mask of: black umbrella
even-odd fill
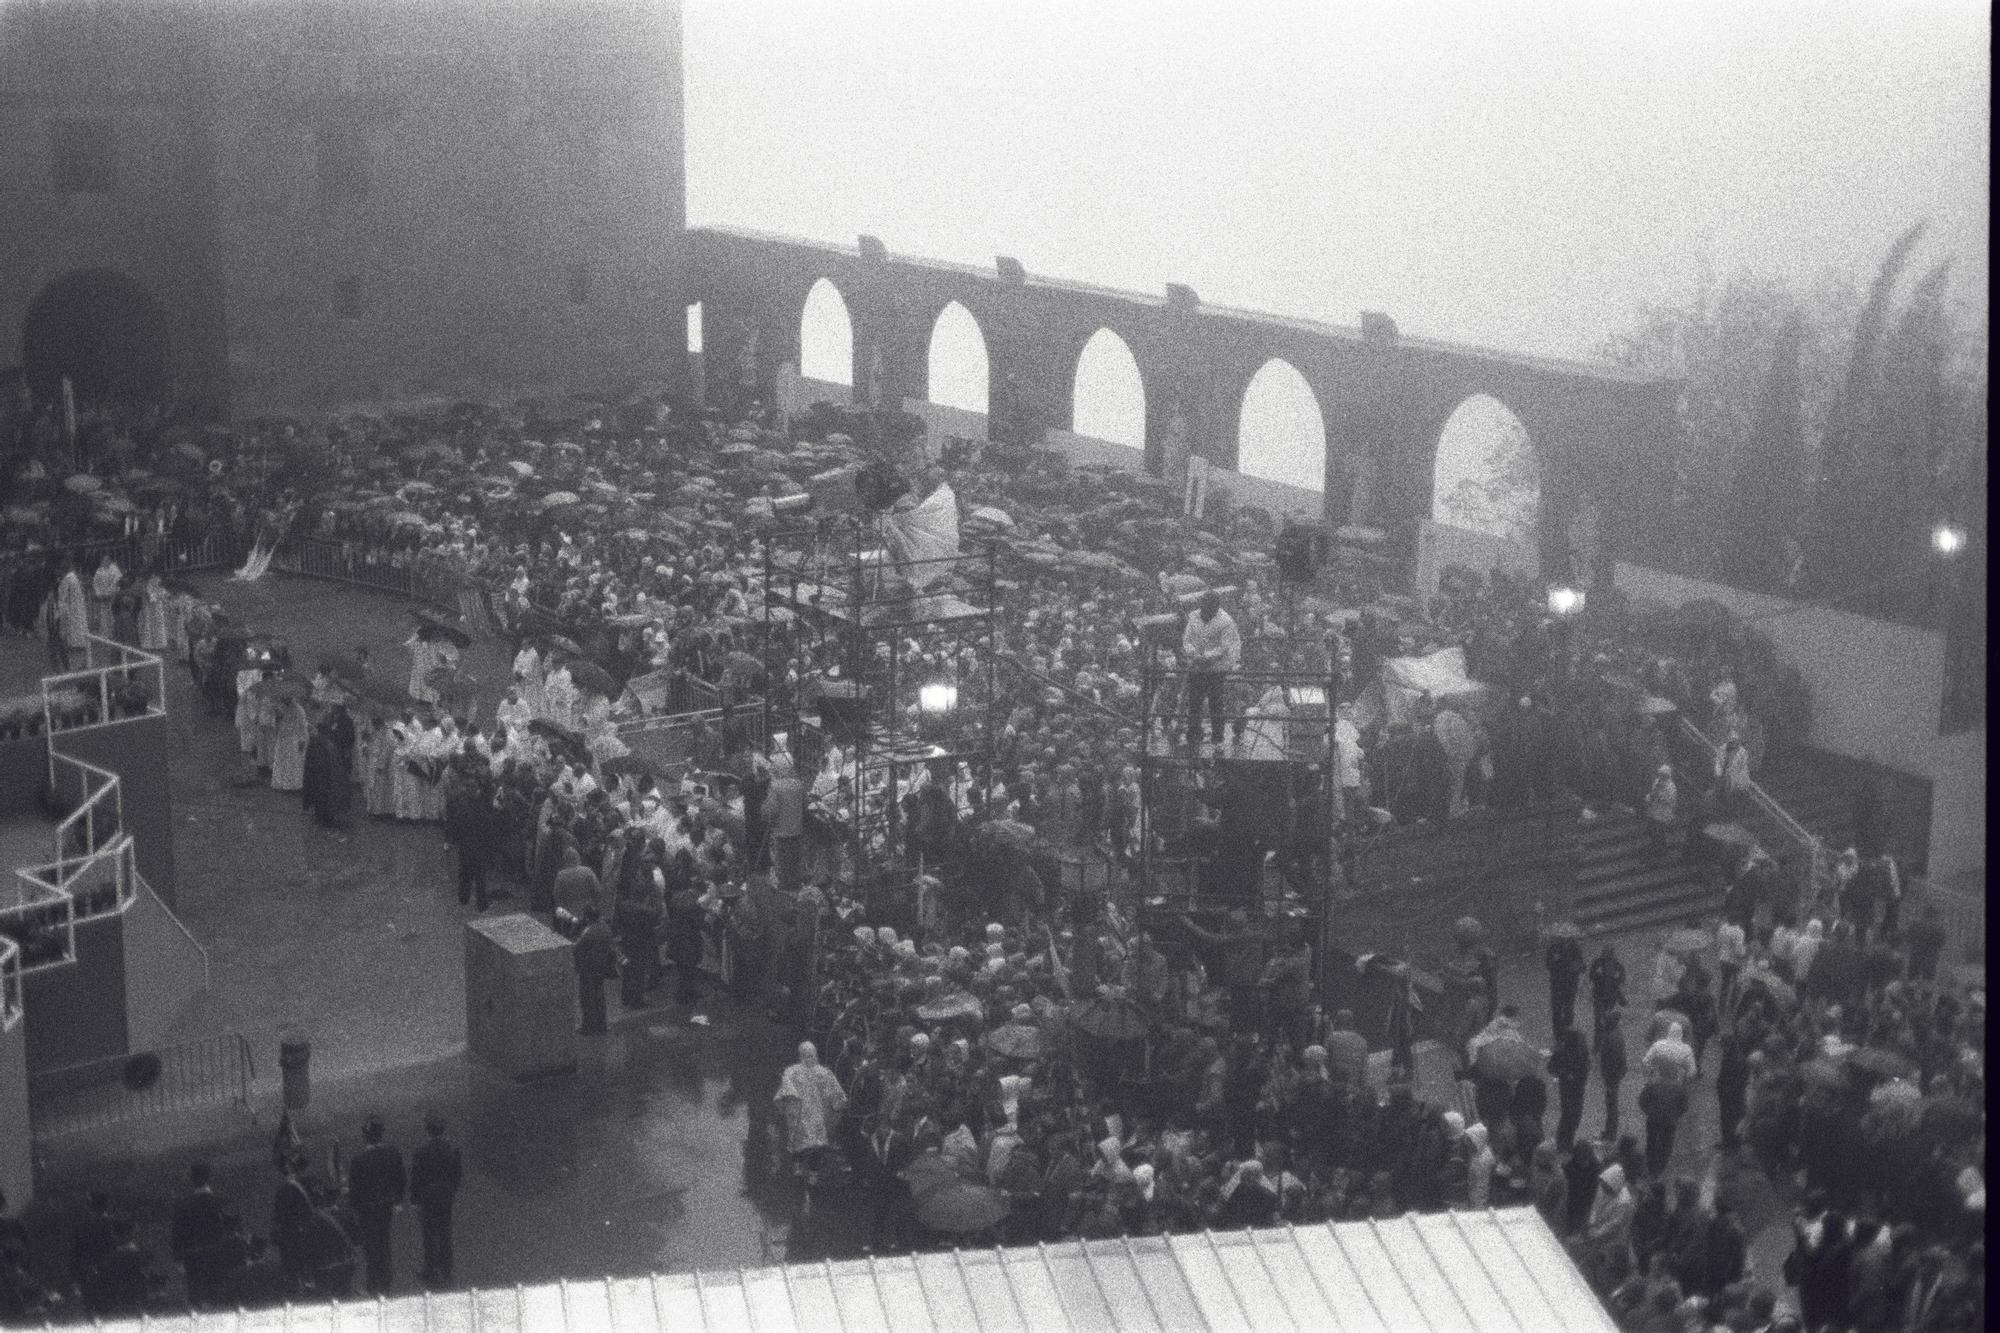
[[[599,664],[586,660],[580,660],[569,665],[571,679],[579,691],[601,695],[607,698],[614,698],[618,693],[618,687],[612,677]]]
[[[1076,1010],[1070,1022],[1079,1030],[1089,1036],[1112,1041],[1129,1041],[1144,1037],[1148,1027],[1144,1011],[1135,1002],[1115,997],[1101,997],[1085,1003]]]

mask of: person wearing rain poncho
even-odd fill
[[[848,1099],[835,1074],[820,1063],[815,1045],[809,1041],[799,1043],[797,1062],[784,1069],[774,1100],[782,1114],[786,1149],[798,1171],[810,1170],[817,1156],[828,1146]]]
[[[1672,1156],[1678,1123],[1688,1108],[1690,1087],[1698,1071],[1692,1048],[1683,1040],[1681,1024],[1669,1022],[1665,1035],[1651,1045],[1640,1061],[1645,1078],[1638,1101],[1646,1124],[1645,1158],[1648,1174],[1657,1177],[1663,1175]]]

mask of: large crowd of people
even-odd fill
[[[1219,505],[1195,523],[1146,479],[1106,474],[1084,489],[1059,457],[1000,449],[911,465],[913,502],[949,484],[975,533],[1002,547],[989,638],[909,636],[917,660],[963,651],[998,669],[988,757],[916,768],[904,792],[907,843],[927,853],[874,893],[868,862],[900,850],[843,837],[867,801],[837,747],[776,746],[741,709],[760,696],[792,700],[843,659],[806,618],[766,619],[758,533],[870,455],[824,413],[786,429],[753,404],[741,420],[647,399],[564,420],[485,406],[189,439],[156,424],[131,448],[114,422],[89,484],[42,469],[46,499],[9,510],[6,615],[67,653],[84,629],[179,654],[269,780],[329,824],[367,816],[438,822],[455,851],[459,900],[478,911],[508,892],[574,939],[583,1031],[605,1031],[608,984],[637,1009],[672,975],[675,1002],[696,1015],[715,980],[809,1029],[778,1087],[783,1160],[807,1197],[865,1199],[864,1237],[821,1234],[839,1208],[803,1210],[793,1250],[1045,1240],[1528,1203],[1539,1209],[1627,1328],[1779,1328],[1903,1329],[1983,1326],[1983,1271],[1966,1249],[1983,1217],[1983,999],[1941,972],[1936,922],[1902,919],[1898,871],[1875,837],[1823,879],[1785,874],[1758,849],[1720,867],[1714,918],[1665,938],[1641,979],[1558,931],[1549,941],[1551,1020],[1532,1037],[1469,922],[1453,1004],[1454,1095],[1427,1101],[1411,1076],[1411,980],[1399,960],[1363,960],[1386,996],[1386,1070],[1352,1013],[1317,1010],[1315,939],[1246,883],[1265,852],[1227,862],[1218,910],[1178,911],[1137,891],[1141,747],[1201,742],[1201,709],[1241,670],[1334,671],[1336,631],[1350,652],[1333,761],[1356,827],[1413,825],[1560,795],[1642,811],[1667,842],[1737,798],[1748,770],[1804,736],[1804,688],[1759,637],[1715,616],[1647,617],[1597,593],[1578,620],[1554,618],[1528,583],[1451,575],[1425,607],[1383,592],[1370,562],[1339,562],[1301,595],[1275,579],[1269,516]],[[304,665],[200,597],[174,565],[219,540],[234,561],[312,541],[344,570],[399,569],[455,614],[418,613],[407,678],[345,653]],[[1749,1275],[1744,1230],[1725,1191],[1674,1173],[1676,1129],[1705,1080],[1717,1102],[1724,1155],[1806,1192],[1789,1299]],[[724,707],[671,767],[631,754],[619,734],[651,681],[701,682]],[[1457,645],[1482,696],[1397,703],[1363,690],[1386,659]],[[459,679],[458,646],[492,632],[515,645],[511,682],[489,713]],[[1200,680],[1160,739],[1145,666],[1179,650]],[[1062,892],[1048,864],[1054,850],[1101,860],[1106,891]],[[1729,744],[1695,768],[1663,719],[1677,710]],[[346,1266],[279,1265],[281,1280],[321,1295],[347,1290]],[[312,490],[267,459],[310,448],[333,460]],[[1213,743],[1258,700],[1206,709]],[[1639,1134],[1619,1119],[1625,1079],[1641,1087]],[[1604,1116],[1584,1132],[1593,1079]]]

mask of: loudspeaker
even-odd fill
[[[1296,583],[1311,582],[1325,562],[1329,545],[1327,535],[1323,529],[1287,523],[1277,538],[1274,556],[1281,581]]]
[[[829,734],[843,743],[852,744],[865,734],[867,723],[867,700],[858,683],[850,681],[821,682],[816,692],[815,706],[822,724]]]

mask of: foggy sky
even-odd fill
[[[1971,317],[1985,321],[1990,70],[1988,10],[1970,0],[1625,4],[1574,0],[1277,4],[1232,0],[978,0],[685,0],[689,218],[847,242],[868,231],[895,252],[983,264],[1009,253],[1035,272],[1152,292],[1185,281],[1207,300],[1353,324],[1362,308],[1388,311],[1408,333],[1548,354],[1585,356],[1641,302],[1687,291],[1701,257],[1806,279],[1831,266],[1865,280],[1896,233],[1920,216],[1933,221],[1920,261],[1956,254],[1957,286]]]

